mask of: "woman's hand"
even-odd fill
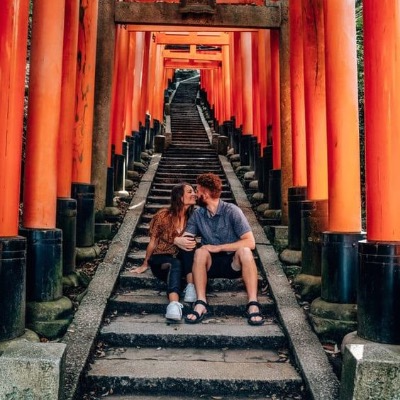
[[[194,249],[195,249],[197,243],[196,242],[195,238],[192,236],[186,235],[188,236],[179,236],[174,239],[174,244],[180,248],[181,249],[186,251],[190,251]]]
[[[133,270],[132,272],[135,273],[139,274],[145,272],[148,268],[147,264],[143,264],[143,265]]]

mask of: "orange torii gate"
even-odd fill
[[[365,115],[367,150],[366,157],[367,195],[367,240],[357,243],[361,237],[360,210],[357,106],[356,102],[354,1],[304,0],[298,2],[283,0],[265,6],[259,1],[249,6],[241,2],[218,2],[209,15],[183,14],[181,3],[126,2],[82,0],[78,3],[86,11],[82,17],[78,41],[80,61],[76,87],[66,72],[74,68],[68,57],[67,42],[74,48],[77,37],[60,34],[67,22],[71,32],[77,34],[77,3],[71,2],[69,18],[61,5],[50,0],[34,4],[35,27],[32,40],[30,96],[34,99],[29,109],[27,155],[24,190],[23,229],[18,226],[24,70],[27,31],[28,1],[8,1],[0,17],[0,55],[2,92],[0,114],[3,128],[0,141],[1,190],[11,194],[0,199],[0,233],[3,255],[7,258],[9,249],[18,253],[18,265],[1,264],[1,299],[5,329],[0,335],[0,341],[20,336],[24,326],[25,299],[23,291],[27,243],[32,239],[19,236],[22,232],[55,236],[55,249],[60,248],[56,219],[58,198],[69,198],[69,183],[74,181],[92,198],[92,184],[96,187],[95,199],[98,209],[104,209],[106,166],[111,167],[111,144],[121,148],[130,125],[137,130],[148,110],[160,119],[161,92],[173,68],[193,66],[202,70],[202,83],[221,123],[233,116],[247,135],[246,140],[255,138],[265,146],[267,138],[258,126],[258,107],[268,110],[263,117],[268,125],[280,118],[282,222],[291,226],[287,190],[307,187],[304,215],[310,204],[320,212],[314,215],[320,223],[315,236],[304,237],[315,249],[302,248],[305,256],[314,250],[321,261],[308,267],[304,256],[304,274],[322,281],[322,306],[313,307],[314,316],[320,319],[319,310],[337,304],[354,306],[355,278],[350,276],[360,258],[358,285],[358,332],[362,338],[384,343],[400,344],[399,302],[395,294],[400,290],[398,257],[400,216],[397,177],[398,164],[399,70],[395,51],[387,52],[375,44],[385,41],[390,48],[398,49],[399,5],[364,0],[365,32],[365,82],[366,98]],[[154,45],[152,32],[197,32],[204,29],[208,32],[227,32],[230,38],[220,60],[163,58],[161,46]],[[129,72],[136,71],[131,84],[122,85],[124,70],[116,81],[124,92],[121,109],[131,102],[133,108],[123,111],[113,143],[109,136],[114,53],[116,62],[128,55]],[[61,299],[59,274],[60,266],[57,259],[50,265],[52,293],[38,300],[57,301]],[[129,36],[128,47],[135,48],[135,56],[126,53],[126,46],[115,46],[116,25],[125,25]],[[64,144],[74,142],[73,175],[67,176],[70,165],[59,165]],[[67,130],[72,95],[80,98],[74,106],[78,118],[73,133],[60,128],[60,120]],[[342,265],[326,244],[333,244],[342,252],[350,242],[351,253]],[[272,86],[279,97],[280,117],[272,105]],[[221,99],[234,92],[236,101],[222,106]],[[261,89],[263,65],[268,71]],[[276,87],[279,55],[279,94]],[[33,289],[29,299],[34,299],[39,290]],[[92,221],[86,221],[85,228],[93,229]],[[53,65],[61,65],[64,57],[63,73]],[[258,53],[257,68],[251,62]],[[337,59],[349,61],[339,66]],[[237,61],[227,66],[226,59]],[[274,37],[267,29],[276,29]],[[341,279],[350,289],[341,286]]]

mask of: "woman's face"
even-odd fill
[[[192,186],[186,185],[184,189],[184,192],[182,200],[184,205],[186,206],[188,205],[192,205],[196,204],[197,196],[195,191]]]

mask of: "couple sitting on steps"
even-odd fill
[[[243,277],[248,299],[246,316],[249,325],[261,325],[265,322],[261,312],[261,307],[257,299],[258,278],[257,269],[252,252],[255,247],[255,240],[248,221],[239,207],[221,200],[222,184],[221,179],[212,172],[198,175],[196,191],[186,182],[173,187],[171,194],[171,204],[169,208],[160,210],[152,219],[149,232],[150,238],[143,264],[133,272],[143,273],[149,266],[156,277],[166,282],[169,301],[165,315],[167,319],[181,320],[183,307],[179,300],[182,272],[186,275],[187,285],[185,291],[184,302],[194,302],[194,307],[185,318],[185,322],[191,324],[199,323],[210,314],[206,296],[207,278],[227,278],[232,279]],[[201,246],[197,248],[195,237],[201,236]],[[199,207],[195,209],[196,200]]]

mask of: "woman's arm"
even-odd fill
[[[137,268],[132,271],[134,273],[141,273],[145,272],[148,268],[148,261],[152,254],[156,246],[157,242],[157,240],[155,236],[151,236],[150,239],[150,241],[146,249],[145,259],[144,260],[141,266]]]

